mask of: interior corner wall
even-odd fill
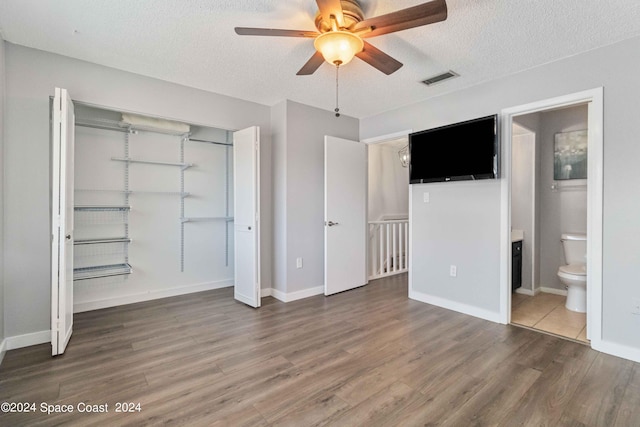
[[[533,113],[515,117],[514,122],[527,129],[533,133],[535,140],[535,156],[536,158],[534,171],[535,193],[533,219],[535,225],[534,238],[536,244],[532,251],[528,254],[531,258],[532,277],[531,280],[531,290],[534,291],[540,287],[540,240],[541,234],[539,225],[541,212],[540,205],[540,195],[541,169],[540,165],[541,149],[539,140],[541,113]],[[523,246],[526,247],[526,234],[525,237],[525,242]]]
[[[5,164],[5,276],[5,332],[7,337],[35,334],[42,338],[50,328],[50,232],[49,210],[50,178],[49,97],[53,95],[55,86],[68,89],[73,100],[117,110],[144,114],[217,128],[235,130],[257,125],[261,128],[261,218],[263,225],[261,235],[262,260],[261,265],[263,287],[271,287],[271,186],[270,107],[183,86],[33,49],[5,43],[6,60]]]
[[[521,133],[512,137],[511,222],[511,228],[523,230],[521,286],[523,290],[534,291],[534,285],[532,275],[534,268],[533,249],[535,228],[535,168],[536,158],[535,154],[536,144],[536,133]]]
[[[287,179],[287,158],[286,154],[287,144],[287,128],[286,124],[287,102],[283,101],[271,108],[271,125],[272,159],[273,207],[273,276],[272,285],[274,289],[280,292],[286,292],[287,274],[287,247],[286,230],[287,218],[286,201]]]
[[[376,137],[409,128],[421,130],[500,112],[504,109],[604,86],[604,133],[603,284],[602,307],[603,311],[602,340],[640,358],[640,316],[633,314],[632,298],[640,298],[637,280],[640,275],[640,240],[631,236],[640,236],[640,198],[634,197],[632,189],[640,185],[640,169],[636,166],[640,153],[635,125],[637,121],[636,100],[640,98],[640,56],[640,36],[511,75],[456,91],[429,100],[360,120],[361,138]],[[410,256],[414,270],[411,277],[413,287],[417,290],[454,303],[470,311],[494,314],[499,313],[500,275],[500,206],[502,202],[499,181],[412,185],[411,235],[414,248]],[[447,278],[448,265],[455,262],[458,266],[458,278]],[[426,191],[431,192],[431,204],[423,203],[421,194]],[[444,248],[451,255],[447,260],[441,255]]]
[[[357,119],[342,115],[337,119],[333,112],[324,110],[287,100],[283,103],[272,108],[272,119],[285,128],[274,140],[277,145],[274,149],[274,191],[278,206],[274,206],[277,249],[283,251],[277,255],[275,288],[284,293],[287,300],[318,293],[324,282],[324,135],[359,141],[359,123]],[[303,268],[296,268],[296,258],[303,258]]]
[[[4,124],[5,110],[5,43],[0,33],[0,363],[2,362],[4,345],[5,331],[5,325],[4,316],[5,312],[4,289],[5,277],[4,262],[4,158],[4,138],[5,128]]]

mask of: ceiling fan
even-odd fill
[[[357,0],[316,0],[319,10],[315,18],[316,31],[257,28],[236,27],[235,32],[240,35],[293,37],[313,38],[316,52],[304,66],[298,71],[297,75],[311,75],[326,61],[338,67],[347,63],[355,56],[388,75],[398,70],[403,64],[375,47],[363,39],[400,31],[445,20],[447,16],[446,0],[434,0],[412,7],[376,17],[365,19],[363,12]]]

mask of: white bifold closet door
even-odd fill
[[[256,308],[261,305],[260,292],[260,217],[259,213],[260,199],[260,170],[259,165],[260,153],[259,126],[234,132],[233,145],[234,204],[234,269],[235,273],[234,290],[234,299]]]
[[[51,343],[53,356],[63,354],[72,334],[73,322],[73,231],[74,217],[74,138],[75,126],[74,105],[65,89],[56,88],[53,102],[52,139],[52,203],[51,222],[52,226],[51,293]]]
[[[367,229],[367,151],[365,143],[325,136],[325,282],[324,288],[325,296],[355,288],[367,284],[367,245],[366,241]]]

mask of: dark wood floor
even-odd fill
[[[427,425],[476,426],[489,425],[640,426],[640,364],[598,353],[586,346],[517,327],[495,324],[407,299],[406,275],[372,282],[369,286],[330,297],[319,296],[286,304],[265,297],[262,308],[254,310],[234,301],[231,288],[80,314],[75,316],[75,332],[64,357],[51,358],[48,344],[8,352],[0,368],[0,402],[36,402],[37,413],[0,415],[0,425],[139,425],[148,424],[256,426],[271,425],[400,426]],[[40,403],[73,405],[75,413],[46,415],[40,412]],[[78,404],[108,404],[109,413],[77,413]],[[115,413],[117,402],[140,403],[140,412]]]

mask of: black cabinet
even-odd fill
[[[512,291],[514,291],[522,285],[522,241],[512,242]]]

